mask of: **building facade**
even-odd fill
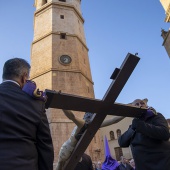
[[[132,122],[132,118],[127,118],[129,117],[125,118],[119,122],[115,124],[105,127],[104,127],[100,129],[101,135],[101,140],[104,140],[105,135],[106,136],[108,140],[108,142],[110,149],[111,154],[114,159],[119,160],[120,160],[120,156],[124,155],[127,159],[133,158],[132,157],[132,153],[130,147],[125,148],[121,148],[118,143],[118,137],[126,131],[129,127],[129,126]],[[113,118],[112,117],[112,116],[108,115],[105,120]],[[102,158],[104,157],[104,153],[102,151]],[[104,143],[103,146],[104,148]],[[103,161],[105,160],[100,160]]]
[[[161,35],[163,39],[163,41],[162,45],[164,46],[167,53],[170,59],[170,30],[166,31],[163,29],[162,28]]]
[[[165,11],[166,17],[165,18],[165,22],[170,22],[170,0],[160,0],[161,3]]]
[[[36,82],[39,89],[43,90],[48,89],[57,91],[61,91],[64,93],[72,94],[90,98],[94,98],[93,82],[92,79],[88,54],[88,48],[86,44],[85,36],[84,31],[84,20],[82,16],[81,9],[81,0],[35,0],[35,4],[36,10],[34,16],[34,36],[31,49],[31,79]],[[49,109],[46,111],[49,122],[54,146],[54,150],[55,158],[54,163],[56,163],[58,158],[59,151],[62,145],[70,136],[72,131],[75,124],[67,118],[64,114],[62,110],[58,109]],[[91,156],[92,160],[97,161],[100,156],[101,155],[99,151],[100,145],[100,138],[98,131],[88,148],[86,152]],[[76,116],[83,118],[84,113],[79,112],[75,112]]]
[[[170,30],[166,31],[162,29],[162,31],[161,35],[163,39],[163,44],[162,44],[165,48],[169,57],[170,57]],[[170,0],[160,0],[161,3],[165,11],[165,16],[166,14],[165,19],[164,21],[166,22],[170,22]]]

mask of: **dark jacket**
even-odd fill
[[[133,170],[133,168],[128,164],[126,164],[126,168],[122,163],[120,163],[119,168],[119,170]]]
[[[5,82],[0,85],[0,170],[53,170],[53,148],[51,136],[49,127],[44,107],[44,102],[34,99],[23,91],[19,86],[12,82]]]
[[[168,141],[169,137],[169,132],[168,125],[166,120],[163,116],[162,114],[158,113],[159,114],[155,116],[148,119],[144,122],[145,121],[139,121],[135,131],[130,127],[124,134],[119,137],[118,141],[120,146],[123,147],[128,147],[130,144],[136,168],[136,170],[170,170],[170,141]]]

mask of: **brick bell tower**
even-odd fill
[[[59,91],[60,90],[65,93],[73,94],[91,98],[94,98],[93,82],[92,79],[88,55],[88,49],[86,43],[83,24],[84,24],[84,20],[81,13],[81,0],[35,0],[35,4],[36,10],[34,16],[34,36],[32,44],[31,53],[31,79],[36,82],[38,87],[43,90],[48,89]],[[54,164],[56,163],[58,158],[58,154],[62,144],[70,137],[72,131],[75,124],[66,117],[63,112],[59,109],[47,109],[47,115],[51,130],[53,140],[55,157]],[[93,161],[101,160],[100,143],[99,131],[93,139],[87,150],[87,152],[91,157]],[[82,118],[84,113],[73,112],[78,116]]]

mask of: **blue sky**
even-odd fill
[[[141,59],[116,101],[120,103],[128,103],[137,98],[148,98],[149,100],[148,105],[153,107],[158,111],[162,113],[166,118],[170,118],[169,108],[170,102],[170,83],[169,79],[170,75],[170,60],[162,44],[163,40],[161,36],[161,28],[168,30],[170,26],[170,24],[164,22],[165,12],[159,0],[144,0],[140,1],[132,0],[127,1],[123,0],[116,1],[112,0],[99,1],[95,0],[82,0],[82,11],[85,21],[84,25],[87,45],[89,49],[89,56],[93,80],[94,82],[95,97],[98,99],[102,99],[112,80],[109,79],[114,69],[120,67],[125,57],[129,52],[133,54],[138,53],[138,55]],[[0,75],[2,75],[2,68],[5,61],[10,58],[15,57],[20,57],[25,59],[30,62],[30,49],[33,38],[33,16],[35,9],[33,6],[34,2],[33,0],[24,1],[22,0],[17,0],[13,1],[2,1],[0,7],[0,19],[1,23],[0,28]],[[0,81],[2,81],[1,76]]]

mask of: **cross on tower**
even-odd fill
[[[64,168],[64,170],[73,170],[80,159],[80,158],[85,151],[95,134],[100,127],[100,126],[107,115],[115,115],[129,117],[139,117],[147,110],[143,108],[134,107],[130,105],[115,103],[115,101],[123,88],[127,81],[140,59],[140,58],[135,55],[128,53],[125,59],[120,68],[116,68],[111,77],[113,80],[110,86],[104,96],[102,100],[91,99],[73,95],[66,94],[59,92],[48,90],[46,90],[46,95],[47,93],[48,99],[46,104],[46,108],[55,108],[68,110],[81,111],[87,112],[96,113],[92,121],[87,128],[78,142],[72,154],[66,164]]]

